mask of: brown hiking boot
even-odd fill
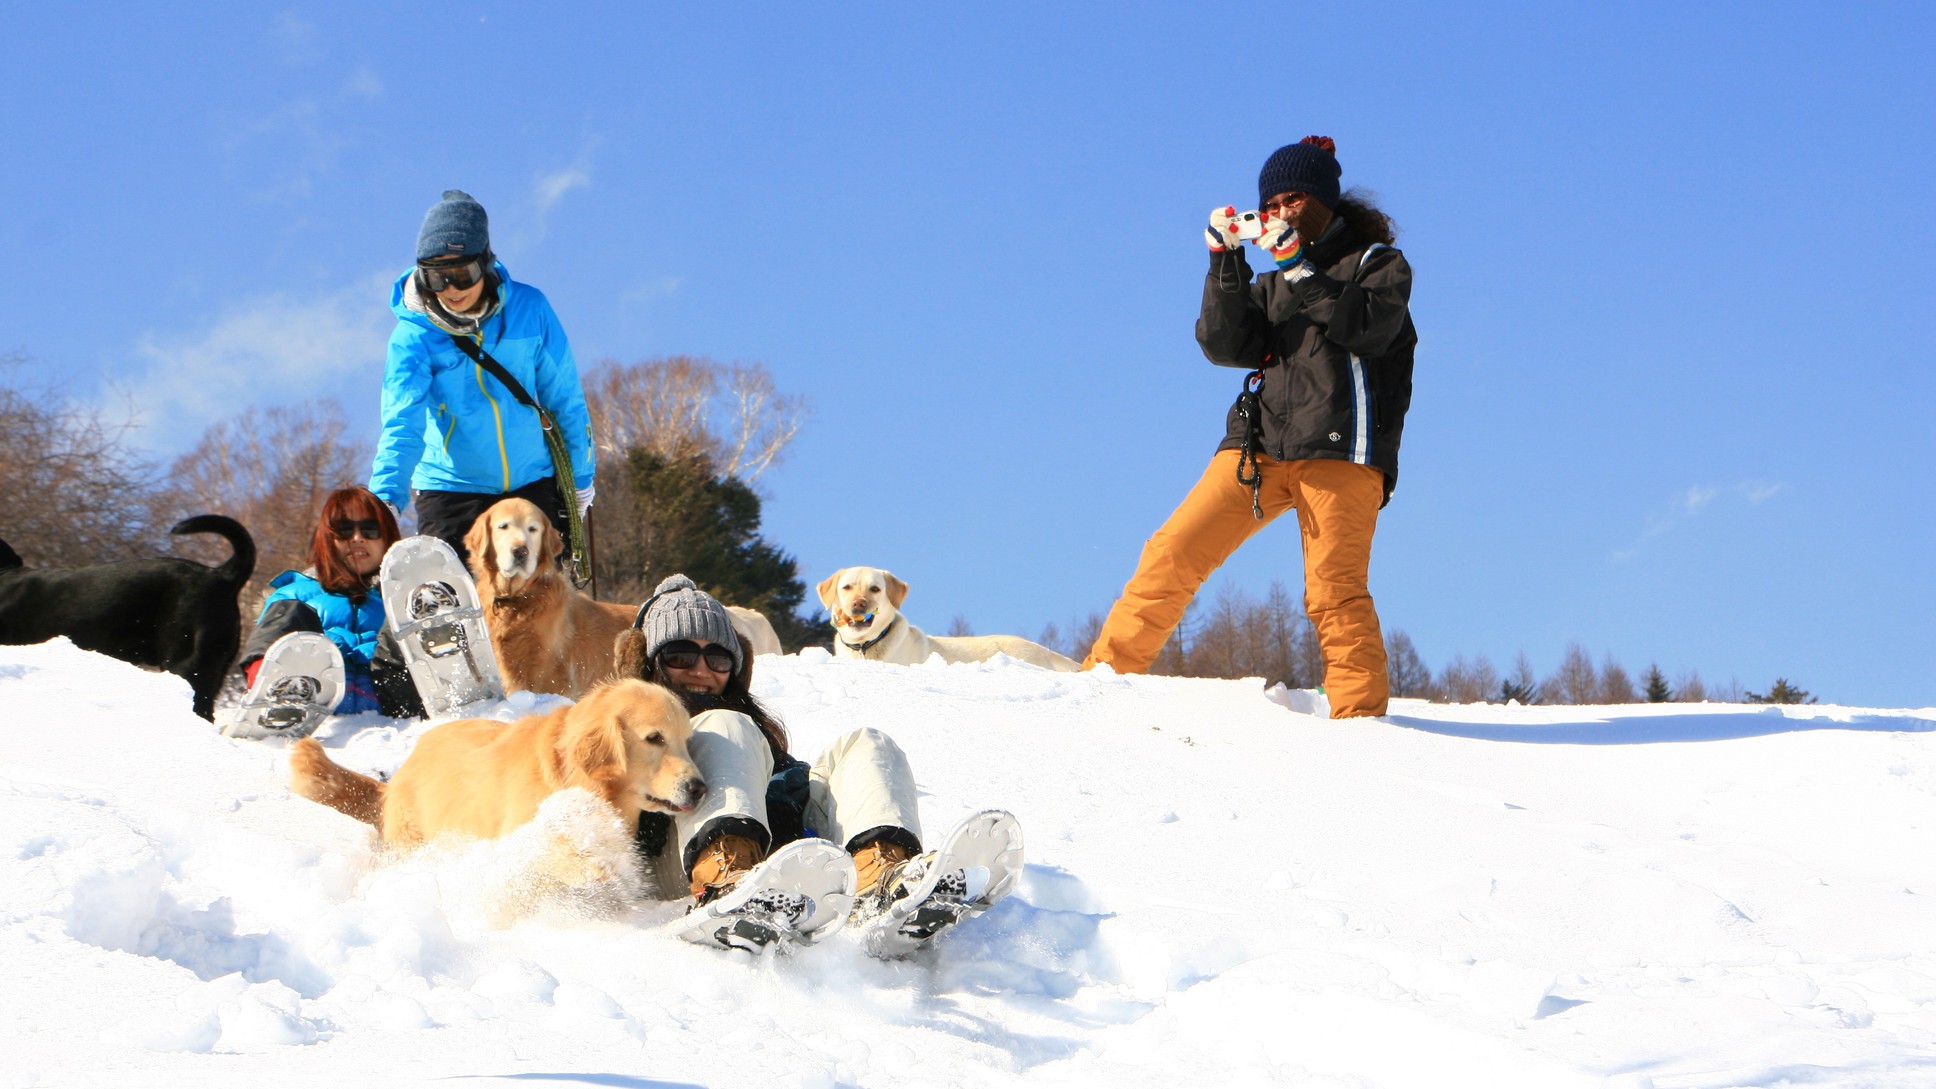
[[[857,876],[856,896],[865,897],[876,889],[892,870],[912,857],[912,852],[899,843],[884,839],[871,841],[858,848],[853,854]]]
[[[700,903],[704,903],[729,890],[761,860],[761,853],[757,843],[745,837],[731,834],[722,834],[711,841],[700,852],[690,873],[690,892]]]

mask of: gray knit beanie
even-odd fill
[[[691,579],[681,573],[665,578],[641,607],[633,625],[644,632],[646,659],[654,659],[661,648],[674,641],[703,639],[729,649],[734,659],[734,673],[738,674],[744,663],[743,652],[728,612],[717,600],[697,588]]]
[[[420,262],[433,258],[457,256],[478,256],[490,252],[487,215],[483,207],[465,191],[454,189],[445,191],[440,202],[432,206],[426,214],[419,235],[416,260]]]

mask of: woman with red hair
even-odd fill
[[[393,514],[373,492],[361,486],[346,486],[327,495],[307,552],[308,567],[301,571],[286,571],[274,578],[254,632],[243,650],[239,663],[252,687],[267,650],[279,639],[296,631],[324,634],[343,656],[345,693],[333,711],[339,715],[376,710],[393,717],[422,716],[422,705],[394,645],[394,636],[385,636],[385,612],[376,582],[384,556],[401,535]]]

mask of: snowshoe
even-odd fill
[[[402,539],[387,551],[381,569],[380,582],[385,612],[428,718],[455,717],[476,704],[504,699],[504,692],[475,586],[453,548],[438,538],[420,535]]]
[[[852,859],[837,845],[822,839],[803,839],[784,845],[716,898],[696,904],[676,925],[679,936],[692,942],[748,951],[757,954],[771,949],[785,952],[814,943],[843,926],[853,906],[856,880]]]
[[[949,834],[939,848],[897,865],[859,905],[856,913],[865,952],[885,960],[909,956],[928,946],[941,931],[986,910],[1011,890],[1023,867],[1023,838],[1019,822],[1005,810],[985,810],[966,819]]]
[[[275,737],[300,738],[308,736],[335,710],[345,691],[345,669],[339,648],[323,634],[298,631],[279,638],[264,655],[255,680],[240,704],[222,714],[221,733],[225,736],[248,739]]]

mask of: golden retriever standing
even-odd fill
[[[536,505],[517,497],[497,502],[477,518],[464,540],[505,689],[557,694],[577,698],[597,684],[618,676],[612,661],[615,637],[632,627],[638,606],[599,602],[574,588],[555,561],[563,546],[562,537]],[[777,653],[781,650],[770,623],[756,611],[729,607],[743,647],[751,653]]]
[[[576,590],[556,563],[563,539],[536,505],[522,498],[500,500],[478,517],[465,537],[471,569],[506,691],[523,690],[580,698],[595,685],[614,677],[613,646],[617,635],[631,627],[637,607],[602,603]]]
[[[978,662],[1002,654],[1055,671],[1076,672],[1080,665],[1068,657],[1021,637],[1008,635],[974,636],[929,636],[898,611],[910,590],[907,583],[885,570],[869,567],[848,567],[820,582],[817,596],[830,613],[836,630],[834,653],[838,657],[913,665],[926,661],[931,654],[939,654],[945,662]]]
[[[707,789],[688,751],[691,722],[679,699],[660,686],[634,679],[600,686],[578,703],[508,723],[479,719],[452,721],[427,730],[387,784],[335,764],[313,738],[297,742],[290,750],[291,787],[294,792],[376,826],[385,844],[411,847],[445,834],[497,839],[531,820],[548,796],[577,786],[609,802],[629,829],[636,826],[640,812],[689,812]]]

